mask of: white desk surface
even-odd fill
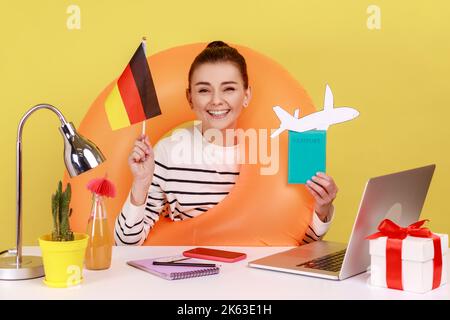
[[[328,280],[286,273],[251,268],[247,266],[248,262],[277,252],[289,249],[289,247],[214,247],[216,248],[247,253],[247,259],[234,263],[222,263],[220,274],[211,276],[170,281],[158,277],[127,265],[125,261],[152,257],[176,255],[193,247],[114,247],[111,269],[100,271],[83,270],[84,279],[81,285],[74,287],[61,289],[48,287],[42,282],[43,278],[17,281],[0,281],[0,300],[9,299],[122,299],[205,300],[257,300],[344,299],[450,299],[450,288],[448,284],[424,294],[418,294],[369,286],[369,273],[361,274],[343,281]],[[24,255],[40,255],[40,247],[24,247]]]

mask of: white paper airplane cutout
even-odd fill
[[[327,130],[330,125],[347,121],[355,118],[360,114],[356,109],[348,107],[334,107],[333,95],[331,90],[327,83],[326,88],[324,102],[324,109],[301,118],[299,118],[299,109],[296,109],[293,116],[279,106],[272,107],[281,122],[279,129],[272,133],[271,138],[275,137],[284,131],[289,130],[298,132],[302,132],[310,130]]]

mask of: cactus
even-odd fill
[[[69,182],[64,193],[62,190],[62,183],[63,182],[59,181],[58,188],[55,194],[52,195],[52,210],[53,222],[54,226],[52,234],[52,241],[70,241],[74,240],[74,235],[70,228],[69,218],[71,215],[73,209],[69,208],[71,197],[71,186]]]

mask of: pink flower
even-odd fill
[[[87,187],[90,191],[99,195],[113,198],[116,194],[116,189],[114,185],[110,180],[106,179],[106,176],[102,178],[97,178],[93,179],[88,182]]]

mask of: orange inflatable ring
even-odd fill
[[[299,245],[311,219],[313,210],[313,199],[303,185],[287,185],[287,149],[288,135],[284,133],[279,136],[280,157],[278,175],[260,175],[261,164],[245,164],[241,166],[241,171],[235,186],[226,198],[212,209],[193,219],[174,222],[163,216],[150,233],[144,245],[181,245],[284,246]],[[114,131],[110,128],[104,109],[104,100],[113,87],[111,82],[102,92],[94,102],[80,124],[79,132],[97,144],[106,157],[107,161],[94,170],[71,179],[65,173],[65,182],[70,182],[73,189],[71,206],[73,210],[71,224],[74,231],[85,232],[91,206],[91,193],[85,188],[90,179],[107,174],[117,187],[117,197],[106,201],[109,222],[112,234],[115,220],[128,194],[132,181],[132,176],[127,164],[127,158],[135,139],[140,133],[142,126],[138,124],[130,127]],[[266,129],[278,128],[279,122],[272,109],[274,105],[280,105],[292,111],[299,106],[303,115],[315,112],[313,104],[305,91],[290,74],[274,61],[248,48],[235,45],[247,60],[249,81],[252,88],[253,96],[251,103],[242,113],[239,119],[239,127],[245,129],[249,128]],[[181,123],[194,120],[195,116],[188,104],[185,97],[188,70],[194,58],[207,44],[201,43],[177,47],[155,54],[148,59],[163,114],[147,121],[147,132],[153,145],[167,132]]]

